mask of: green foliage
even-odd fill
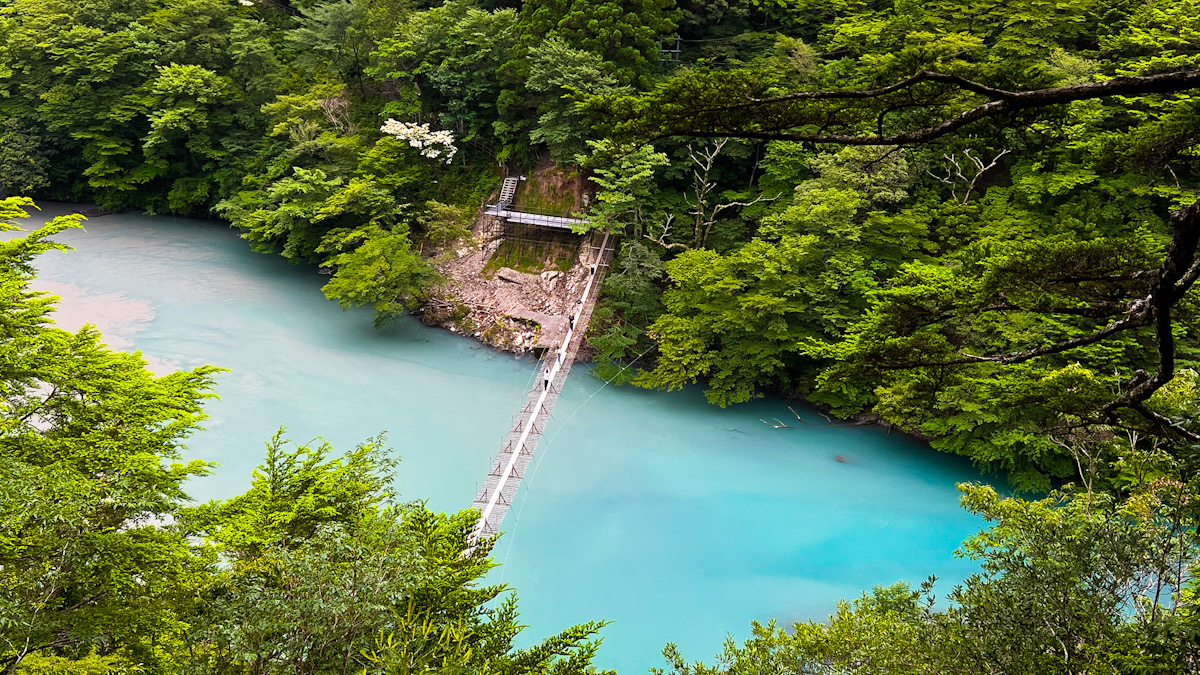
[[[605,278],[589,327],[588,342],[599,351],[595,358],[596,364],[591,372],[596,377],[618,384],[628,384],[638,373],[631,360],[643,355],[654,346],[643,327],[651,323],[661,313],[662,305],[660,299],[662,292],[657,283],[666,269],[660,257],[652,249],[637,241],[623,243],[612,273]]]
[[[0,342],[4,365],[2,388],[4,414],[0,423],[0,641],[0,663],[10,669],[34,652],[101,648],[108,652],[120,649],[133,662],[158,672],[170,663],[161,648],[179,640],[186,626],[176,602],[194,587],[194,574],[207,563],[194,555],[183,533],[169,523],[187,498],[182,486],[189,477],[207,473],[207,462],[178,462],[183,440],[198,427],[215,368],[204,367],[157,377],[148,372],[140,356],[107,351],[93,325],[72,333],[51,327],[52,298],[29,290],[32,257],[47,250],[66,248],[48,238],[80,223],[80,216],[61,216],[29,236],[0,243],[0,306],[5,326]],[[24,216],[29,199],[11,198],[0,202],[2,229],[14,229],[9,220]],[[103,664],[118,667],[118,659]]]
[[[547,38],[561,38],[570,48],[597,53],[622,84],[648,85],[658,55],[659,41],[673,32],[679,15],[672,0],[535,0],[522,5],[521,28],[526,40],[530,42]]]
[[[1197,654],[1179,629],[1192,621],[1178,569],[1196,566],[1196,539],[1181,529],[1195,511],[1177,502],[1177,486],[1166,482],[1150,494],[1136,494],[1123,504],[1106,497],[1056,494],[1033,502],[1001,497],[990,486],[964,488],[963,505],[995,524],[966,542],[961,553],[981,562],[982,570],[950,595],[977,659],[989,661],[1001,670],[1052,673],[1074,670],[1120,672],[1136,663],[1139,668],[1158,672],[1195,661]],[[1138,654],[1125,653],[1131,645],[1139,643]]]
[[[47,175],[49,168],[47,154],[42,137],[29,121],[18,118],[8,118],[3,121],[3,130],[0,134],[0,146],[5,149],[0,161],[0,197],[8,196],[9,192],[27,194],[50,184]]]
[[[661,345],[657,367],[638,381],[645,386],[676,388],[704,377],[709,384],[709,399],[722,405],[749,400],[764,385],[793,386],[813,363],[804,358],[804,342],[837,337],[864,310],[881,277],[911,253],[865,226],[866,209],[902,200],[911,177],[905,161],[887,150],[847,149],[836,155],[818,155],[809,161],[820,177],[800,182],[795,188],[793,202],[764,216],[758,233],[771,239],[757,239],[723,256],[711,250],[688,250],[667,264],[670,286],[663,297],[666,310],[649,329]]]
[[[259,673],[296,672],[355,673],[364,665],[361,655],[381,628],[389,625],[394,607],[406,601],[421,571],[414,540],[404,526],[409,507],[387,507],[396,462],[380,436],[337,458],[329,458],[332,448],[326,443],[287,450],[280,430],[268,444],[265,460],[254,472],[249,491],[235,498],[187,510],[183,517],[189,528],[217,546],[229,564],[204,590],[189,636],[192,658],[190,668],[196,672],[222,672],[240,668]]]
[[[545,144],[556,161],[565,162],[586,151],[585,142],[592,133],[582,115],[574,109],[573,94],[594,95],[613,94],[629,89],[618,87],[616,78],[605,71],[605,62],[601,56],[593,52],[571,49],[564,40],[557,36],[548,38],[529,51],[529,72],[524,86],[529,90],[546,96],[536,110],[536,125],[529,135],[529,140],[536,144]]]
[[[867,149],[794,142],[814,134],[893,135],[956,119],[997,89],[1019,91],[1197,68],[1200,7],[1194,0],[944,0],[888,3],[853,0],[532,0],[521,5],[353,0],[236,3],[223,0],[9,0],[0,13],[0,188],[124,208],[224,216],[258,249],[333,268],[325,293],[344,307],[373,304],[379,324],[397,318],[435,279],[426,256],[467,237],[469,216],[502,173],[573,160],[591,181],[589,226],[626,237],[589,329],[601,377],[669,389],[704,380],[710,400],[726,406],[773,388],[799,391],[841,415],[872,415],[1005,474],[1014,487],[1042,491],[1076,478],[1084,487],[1032,503],[969,487],[966,505],[996,524],[962,549],[983,566],[938,609],[928,588],[884,587],[840,607],[828,623],[758,627],[745,647],[730,644],[720,666],[690,665],[669,651],[675,672],[1167,672],[1196,669],[1195,546],[1194,478],[1174,460],[1196,452],[1174,441],[1195,424],[1199,359],[1194,291],[1174,305],[1175,377],[1146,401],[1142,416],[1108,406],[1159,359],[1151,326],[1104,332],[1144,306],[1169,236],[1166,215],[1198,198],[1200,105],[1191,93],[1107,96],[981,120],[929,145]],[[48,325],[51,299],[28,291],[32,260],[69,219],[0,246],[5,367],[0,476],[0,659],[24,672],[556,672],[589,671],[597,624],[579,625],[529,649],[515,649],[516,604],[483,582],[489,542],[464,555],[472,513],[441,516],[390,501],[390,464],[378,439],[334,460],[328,446],[289,448],[279,435],[245,496],[184,511],[183,481],[206,466],[173,464],[181,441],[198,423],[213,369],[151,377],[136,356],[107,352],[93,328],[67,334]],[[462,149],[446,167],[379,128],[389,118],[452,132]],[[562,242],[532,248],[505,241],[487,267],[568,267],[576,252]],[[926,70],[978,83],[933,79],[876,96],[833,98],[811,92],[882,88]],[[555,206],[529,181],[522,203]],[[27,200],[5,200],[0,217],[18,218]],[[193,547],[170,515],[209,543]],[[677,134],[710,137],[702,146],[678,140]]]
[[[491,541],[468,548],[468,537],[478,517],[473,509],[449,516],[433,514],[420,508],[405,523],[420,557],[423,576],[407,603],[396,610],[394,627],[380,633],[375,648],[363,655],[377,671],[386,675],[408,675],[438,671],[543,673],[557,675],[580,675],[597,672],[591,662],[600,643],[595,638],[604,622],[594,622],[576,625],[529,647],[518,649],[512,644],[524,627],[518,623],[516,600],[512,594],[498,600],[506,588],[498,585],[483,586],[478,583],[493,565],[486,557]]]
[[[335,269],[334,276],[322,289],[327,297],[338,302],[343,309],[372,304],[375,310],[375,324],[380,325],[394,321],[405,312],[407,303],[420,295],[433,279],[433,270],[411,246],[407,228],[398,226],[390,230],[374,225],[369,225],[352,231],[331,233],[319,250],[335,253],[326,263]]]
[[[238,136],[231,123],[239,105],[238,86],[219,72],[229,67],[227,34],[234,20],[229,4],[215,0],[188,0],[155,7],[148,3],[12,3],[1,48],[7,62],[17,66],[5,84],[12,99],[7,102],[8,113],[27,120],[55,135],[50,158],[70,166],[55,177],[87,182],[94,198],[109,206],[137,205],[145,208],[192,212],[212,202],[212,176],[222,168],[220,145],[231,135]],[[242,122],[257,123],[253,115],[242,116]]]
[[[142,154],[146,166],[166,167],[181,161],[193,165],[179,170],[184,176],[174,181],[168,197],[168,205],[171,210],[184,213],[207,203],[211,187],[205,179],[194,177],[197,173],[213,171],[225,153],[217,147],[217,138],[227,131],[233,120],[227,107],[234,85],[227,79],[198,65],[172,65],[158,67],[158,75],[147,84],[148,94],[144,99],[150,110],[148,114],[149,128],[142,141]]]
[[[987,464],[1013,472],[1013,479],[1024,487],[1041,487],[1035,468],[1060,476],[1075,472],[1046,434],[1103,406],[1122,377],[1121,369],[1144,358],[1146,346],[1136,332],[1103,345],[1082,344],[1077,350],[1049,353],[1004,365],[1005,356],[1091,333],[1111,321],[1106,311],[1072,311],[1096,301],[1112,301],[1125,294],[1140,298],[1142,281],[1124,276],[1151,265],[1159,254],[1155,239],[1143,231],[1133,236],[1080,241],[1069,236],[1025,242],[986,240],[962,252],[953,263],[913,263],[905,266],[862,319],[848,330],[845,341],[817,346],[811,353],[839,361],[821,376],[817,395],[844,415],[870,404],[886,419],[934,438],[935,447],[971,455]],[[848,390],[875,382],[875,401]],[[1095,367],[1081,367],[1080,357]]]
[[[363,72],[369,65],[368,57],[373,45],[368,34],[364,30],[365,9],[363,3],[356,3],[345,0],[336,0],[301,8],[297,27],[288,33],[288,38],[298,49],[297,66],[316,72],[329,67],[345,81],[360,80]]]
[[[835,153],[784,140],[823,137],[838,145],[932,128],[992,99],[987,87],[1011,91],[1086,84],[1114,77],[1194,67],[1195,24],[1187,3],[1030,2],[1000,5],[981,2],[768,4],[760,9],[796,31],[775,37],[773,47],[744,60],[735,46],[708,48],[730,68],[681,67],[648,92],[589,97],[582,107],[613,144],[684,135],[772,140],[750,170],[762,169],[757,184],[736,191],[743,236],[719,243],[727,258],[739,247],[809,236],[817,260],[772,297],[782,307],[798,292],[811,297],[788,324],[814,328],[781,332],[745,381],[729,387],[715,375],[733,337],[705,331],[725,310],[711,299],[717,284],[695,293],[692,278],[670,274],[665,314],[655,320],[662,343],[657,366],[642,382],[667,388],[706,378],[717,401],[743,400],[762,385],[795,386],[841,415],[870,414],[1004,472],[1017,487],[1042,490],[1077,470],[1058,441],[1078,425],[1117,422],[1107,405],[1157,358],[1151,330],[1119,331],[1060,351],[1019,356],[1061,341],[1082,340],[1132,311],[1148,291],[1144,280],[1161,261],[1165,214],[1196,200],[1197,153],[1194,97],[1186,93],[1105,98],[1036,108],[961,128],[954,136],[906,149],[843,149]],[[640,202],[650,205],[686,203],[688,214],[704,221],[713,203],[690,197],[675,165],[662,171]],[[1177,309],[1176,358],[1190,367],[1196,346],[1190,297]],[[893,85],[924,70],[970,80],[920,82],[876,95],[835,97],[813,92],[854,92]],[[668,221],[652,230],[656,242],[670,250],[707,244],[707,238],[672,234]],[[1152,434],[1155,423],[1121,414],[1118,423]],[[748,316],[727,325],[755,326]]]
[[[725,257],[709,250],[687,251],[668,263],[666,269],[672,286],[662,295],[666,311],[647,329],[658,342],[661,356],[655,369],[637,378],[638,385],[675,389],[704,377],[708,384],[707,398],[712,402],[723,406],[751,399],[762,382],[779,381],[800,357],[799,344],[823,334],[822,325],[812,317],[813,303],[822,291],[812,283],[812,271],[822,265],[821,251],[815,246],[817,239],[811,236],[786,236],[776,244],[757,239]]]
[[[312,261],[328,229],[320,226],[322,208],[326,199],[330,199],[344,183],[341,178],[331,178],[321,169],[305,169],[295,166],[291,176],[280,179],[264,190],[243,193],[216,206],[215,210],[245,231],[243,237],[250,240],[254,249],[260,252],[274,252],[276,243],[282,244],[282,255],[289,258]]]
[[[184,520],[220,548],[229,563],[203,591],[190,636],[190,672],[317,673],[360,673],[427,672],[439,668],[469,669],[473,672],[593,672],[590,662],[598,644],[592,640],[603,624],[580,624],[531,648],[517,649],[512,644],[520,630],[514,597],[501,585],[484,585],[481,580],[494,565],[488,557],[493,541],[468,542],[479,514],[470,509],[450,515],[432,513],[419,504],[395,505],[390,490],[395,463],[381,436],[338,458],[329,460],[330,446],[285,448],[280,433],[268,445],[265,463],[255,470],[250,490],[236,498],[190,510]]]
[[[647,231],[649,223],[656,219],[656,214],[649,212],[647,202],[653,191],[653,177],[656,169],[669,163],[666,154],[655,152],[653,146],[645,145],[634,147],[615,144],[607,140],[587,142],[592,151],[590,155],[576,155],[576,162],[593,172],[590,180],[599,187],[584,227],[588,229],[615,232],[627,231],[635,236]]]
[[[93,653],[81,658],[68,658],[37,653],[27,656],[17,668],[18,675],[132,675],[144,673],[144,669],[117,654],[102,656]]]
[[[333,447],[323,442],[315,447],[301,445],[288,452],[282,428],[266,444],[265,461],[252,473],[250,490],[237,497],[220,502],[211,502],[186,511],[188,527],[218,546],[225,555],[239,560],[262,557],[267,546],[273,544],[294,547],[315,536],[326,525],[350,527],[367,517],[368,513],[394,495],[389,491],[396,462],[388,457],[392,449],[386,446],[382,435],[337,458],[329,458]]]
[[[138,356],[105,350],[93,326],[71,333],[51,327],[54,298],[29,290],[33,259],[41,252],[67,248],[50,238],[83,218],[64,215],[26,237],[0,242],[0,311],[3,315],[0,441],[0,667],[6,672],[84,675],[150,673],[335,673],[384,672],[455,663],[485,672],[591,673],[600,623],[581,624],[528,648],[512,645],[520,630],[514,599],[503,586],[483,585],[493,541],[467,542],[478,513],[468,510],[449,516],[429,512],[420,504],[397,505],[391,488],[396,460],[381,435],[336,458],[328,444],[289,446],[281,430],[267,444],[266,457],[244,495],[190,507],[183,483],[211,467],[203,461],[178,462],[182,441],[197,428],[215,369],[206,367],[154,377]],[[15,229],[7,221],[26,216],[27,198],[0,199],[0,229]]]
[[[370,647],[379,631],[393,622],[393,608],[404,603],[422,569],[414,545],[399,516],[384,512],[370,528],[326,524],[290,546],[275,541],[261,550],[261,557],[245,560],[219,576],[204,592],[203,610],[194,621],[191,635],[194,672],[246,671],[260,673],[358,673],[366,665],[361,653]]]
[[[468,215],[465,210],[455,206],[431,200],[425,203],[425,213],[417,218],[424,232],[425,239],[438,248],[443,248],[462,240],[471,240],[471,231],[469,227]]]
[[[443,126],[455,129],[466,141],[489,135],[498,115],[497,104],[502,86],[496,76],[497,70],[510,59],[517,37],[517,14],[511,10],[483,11],[467,0],[453,0],[438,7],[413,15],[390,39],[383,41],[377,53],[381,64],[373,72],[377,75],[391,79],[410,80],[437,97],[435,105]]]

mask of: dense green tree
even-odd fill
[[[698,248],[685,251],[666,265],[670,286],[662,298],[667,309],[649,329],[661,345],[658,366],[637,381],[645,386],[673,388],[703,378],[709,384],[709,399],[723,405],[748,400],[765,383],[794,387],[805,361],[803,345],[811,341],[838,337],[867,306],[867,298],[910,251],[897,250],[891,238],[872,231],[865,223],[867,209],[902,200],[911,175],[904,160],[885,151],[850,149],[835,155],[817,155],[809,162],[819,175],[796,185],[792,202],[762,218],[758,238],[725,255],[699,247],[712,221],[704,201],[709,179],[696,171],[698,186],[693,208],[693,232],[683,236]]]
[[[995,524],[962,549],[983,566],[939,607],[928,588],[887,587],[841,607],[829,622],[761,628],[716,670],[671,659],[677,672],[1171,672],[1195,669],[1193,458],[1200,434],[1195,280],[1200,274],[1198,3],[1193,0],[717,1],[493,2],[138,0],[7,0],[0,15],[0,187],[133,208],[226,216],[257,249],[329,266],[326,294],[344,306],[373,304],[381,324],[419,300],[434,275],[426,257],[466,236],[465,220],[496,181],[497,165],[554,161],[591,179],[591,224],[625,236],[589,333],[601,377],[672,389],[702,379],[717,404],[746,400],[771,388],[800,391],[839,414],[881,419],[1002,472],[1016,487],[1044,491],[1067,479],[1081,486],[1040,501],[1005,499],[982,487],[966,490],[967,507]],[[102,350],[92,329],[69,335],[46,326],[49,301],[27,292],[28,256],[53,245],[39,233],[6,247],[6,406],[0,475],[0,659],[24,672],[172,671],[181,663],[197,672],[587,672],[597,625],[578,626],[529,649],[515,650],[516,606],[483,582],[490,542],[468,546],[472,513],[442,516],[392,502],[383,447],[373,442],[334,460],[325,446],[288,450],[278,437],[245,496],[187,511],[188,530],[209,543],[194,547],[165,516],[180,512],[182,479],[204,465],[170,466],[180,438],[195,425],[211,371],[151,378],[136,359]],[[403,123],[457,138],[451,166],[387,127]]]
[[[822,375],[821,397],[845,415],[873,402],[876,410],[890,420],[933,437],[938,448],[968,453],[1012,472],[1019,484],[1032,463],[1061,475],[1074,472],[1061,451],[1044,434],[1075,425],[1112,405],[1112,391],[1121,386],[1120,368],[1152,358],[1147,332],[1115,337],[1098,346],[1088,338],[1111,324],[1104,312],[1085,309],[1094,302],[1119,302],[1122,294],[1140,298],[1146,288],[1126,286],[1120,277],[1152,265],[1159,253],[1155,240],[1143,231],[1130,237],[1077,240],[1071,236],[1023,242],[985,240],[956,257],[960,265],[952,268],[942,263],[913,263],[902,269],[863,320],[849,330],[845,341],[816,349],[817,354],[834,356],[840,363]],[[1080,340],[1070,357],[1044,346]],[[990,442],[987,450],[978,444],[982,439]],[[1077,358],[1095,366],[1083,368]],[[874,386],[874,395],[861,389]]]
[[[264,461],[252,474],[250,488],[243,494],[228,500],[212,502],[189,509],[185,515],[189,528],[217,545],[225,555],[235,559],[251,559],[261,557],[266,546],[274,543],[295,547],[326,525],[351,527],[366,518],[369,512],[392,496],[390,485],[395,464],[382,436],[363,444],[339,457],[331,458],[332,446],[323,442],[315,447],[302,444],[289,452],[282,428],[267,442]]]
[[[201,610],[191,620],[189,637],[191,657],[190,672],[309,673],[360,673],[367,664],[361,654],[373,645],[380,631],[394,624],[394,607],[404,605],[422,571],[412,537],[405,532],[401,517],[385,512],[377,515],[379,522],[370,526],[320,525],[314,532],[287,545],[276,539],[261,547],[258,558],[242,559],[202,591]]]
[[[512,672],[557,675],[581,675],[600,672],[591,663],[599,646],[598,633],[605,623],[593,622],[576,625],[528,647],[518,648],[513,644],[525,627],[519,624],[515,594],[506,594],[504,585],[482,585],[483,578],[494,565],[487,556],[494,541],[469,542],[479,515],[473,509],[450,515],[435,514],[419,508],[406,520],[406,529],[415,539],[415,549],[421,557],[422,576],[406,605],[397,608],[394,627],[382,632],[375,647],[364,656],[382,675],[409,675],[439,671],[478,673]]]
[[[375,308],[375,322],[377,326],[393,322],[404,314],[409,304],[429,286],[434,277],[433,269],[412,247],[407,226],[401,226],[385,229],[378,226],[368,226],[350,231],[331,235],[322,250],[336,252],[327,262],[336,270],[334,276],[323,288],[326,297],[338,301],[343,309],[370,304]]]
[[[280,433],[268,443],[266,460],[255,472],[248,492],[225,502],[213,502],[185,513],[185,523],[217,546],[230,564],[203,590],[190,635],[190,668],[196,672],[298,673],[414,673],[440,669],[475,672],[595,672],[590,663],[597,645],[592,639],[603,624],[582,624],[530,648],[516,649],[512,642],[520,631],[514,599],[503,586],[481,583],[493,564],[488,557],[493,541],[469,542],[478,514],[471,509],[452,515],[434,514],[419,504],[395,505],[391,487],[395,463],[381,436],[333,460],[328,445],[287,449]]]
[[[651,198],[655,192],[654,172],[669,162],[665,154],[656,151],[650,145],[634,146],[617,144],[605,139],[600,141],[587,141],[592,153],[588,155],[576,155],[576,162],[592,173],[590,180],[598,187],[584,227],[588,229],[642,236],[667,215],[656,208]]]
[[[601,289],[602,303],[594,310],[588,334],[588,342],[599,350],[593,370],[596,377],[619,384],[630,383],[638,372],[631,361],[649,352],[655,346],[643,328],[651,323],[662,312],[661,291],[657,283],[666,271],[663,261],[653,249],[638,241],[630,241],[622,244],[613,269],[606,278]]]
[[[26,657],[18,668],[18,674],[27,675],[137,675],[145,671],[137,664],[120,654],[100,655],[93,653],[81,658],[71,658],[43,653],[38,653]]]
[[[533,0],[523,4],[521,12],[521,28],[525,41],[531,44],[546,38],[561,38],[572,48],[598,54],[622,84],[647,86],[657,65],[660,41],[673,33],[678,17],[673,0]]]
[[[825,333],[815,319],[814,305],[825,293],[812,281],[824,258],[815,236],[788,236],[775,243],[757,239],[725,257],[708,250],[688,251],[666,264],[672,285],[662,296],[666,311],[647,330],[658,342],[661,356],[655,369],[638,378],[639,385],[675,389],[704,377],[708,385],[707,398],[720,406],[750,400],[760,382],[782,379],[800,355],[799,344]]]
[[[49,167],[48,149],[43,147],[44,143],[42,136],[29,121],[18,118],[6,118],[3,124],[3,130],[0,134],[0,147],[4,147],[4,153],[0,160],[0,197],[6,197],[11,193],[28,194],[49,184],[47,175]]]
[[[54,299],[28,289],[35,255],[63,247],[50,237],[80,223],[80,216],[64,216],[28,236],[0,243],[4,415],[0,427],[0,660],[5,673],[207,672],[313,673],[393,672],[415,662],[431,667],[452,662],[482,671],[590,673],[600,624],[583,624],[526,649],[512,646],[520,627],[514,598],[493,605],[506,588],[479,584],[490,567],[491,541],[467,542],[477,516],[473,510],[443,517],[417,505],[396,505],[391,487],[395,462],[381,436],[335,459],[328,444],[289,449],[280,432],[267,445],[267,456],[244,495],[185,509],[184,481],[209,469],[205,461],[177,462],[182,440],[197,427],[215,368],[208,367],[154,377],[138,356],[107,351],[90,325],[73,334],[50,326]],[[29,199],[11,198],[0,202],[0,219],[24,218]],[[214,551],[224,562],[214,567]]]
[[[616,79],[605,71],[603,58],[596,53],[572,49],[561,38],[551,37],[530,50],[528,57],[529,72],[524,85],[528,91],[541,94],[545,97],[536,110],[536,123],[529,135],[529,141],[548,146],[552,157],[559,161],[570,161],[575,155],[583,153],[591,130],[585,123],[583,116],[574,109],[573,94],[597,95],[620,92]]]
[[[0,668],[13,673],[26,656],[41,651],[119,651],[152,672],[166,672],[171,662],[169,650],[187,627],[178,602],[193,589],[208,560],[194,554],[183,532],[170,524],[187,498],[183,485],[189,477],[206,473],[209,465],[203,461],[179,462],[182,441],[198,427],[215,368],[206,367],[154,377],[137,354],[120,354],[104,348],[94,327],[87,325],[74,334],[52,326],[53,298],[29,289],[32,257],[47,250],[67,248],[49,238],[80,223],[80,216],[60,216],[30,235],[0,243],[0,278],[4,327],[0,340],[4,415],[0,416]],[[11,198],[0,202],[0,220],[7,231],[32,203],[29,199]]]
[[[253,148],[254,139],[238,132],[231,122],[233,115],[252,130],[261,123],[255,111],[241,110],[241,82],[226,75],[247,64],[245,34],[229,3],[213,0],[177,0],[173,2],[115,3],[12,3],[6,16],[2,51],[15,67],[4,83],[11,96],[5,103],[5,114],[26,119],[54,138],[52,160],[65,165],[54,172],[55,182],[73,181],[69,188],[111,206],[132,205],[179,212],[203,210],[218,196],[210,177],[229,165],[227,148]]]
[[[425,213],[417,219],[424,234],[425,240],[439,248],[443,248],[460,241],[467,240],[472,246],[469,215],[465,210],[450,204],[445,204],[435,201],[428,201],[425,205]]]
[[[164,173],[183,174],[172,183],[167,205],[174,211],[186,212],[207,203],[214,187],[202,177],[214,173],[221,158],[226,154],[220,147],[219,137],[229,132],[234,117],[228,108],[234,87],[228,79],[197,65],[171,65],[158,68],[158,75],[148,83],[145,101],[148,107],[149,130],[142,139],[142,153],[145,166],[160,167]],[[184,164],[173,171],[167,168],[173,164]]]
[[[268,444],[265,460],[253,473],[250,489],[238,497],[189,509],[182,515],[188,529],[215,545],[230,565],[205,588],[189,634],[192,671],[201,672],[254,672],[352,673],[362,669],[361,652],[372,644],[379,631],[391,623],[393,608],[405,601],[419,571],[413,540],[402,531],[406,508],[388,507],[395,460],[380,436],[339,457],[329,457],[333,449],[325,443],[288,449],[281,429]]]
[[[1049,8],[1033,2],[999,8],[983,3],[938,3],[844,7],[821,38],[820,49],[853,57],[823,61],[810,54],[798,78],[770,58],[733,70],[685,69],[649,94],[592,100],[587,107],[610,115],[605,126],[619,138],[681,135],[771,140],[762,188],[795,184],[793,203],[751,211],[759,239],[810,234],[828,248],[816,272],[830,291],[797,318],[826,321],[827,338],[779,337],[778,349],[837,362],[817,380],[816,396],[842,414],[869,412],[1011,474],[1022,487],[1046,487],[1045,477],[1073,474],[1068,455],[1047,434],[1088,425],[1115,426],[1195,439],[1195,431],[1158,411],[1152,396],[1193,359],[1191,288],[1200,216],[1191,184],[1197,171],[1190,90],[1200,85],[1200,75],[1179,47],[1192,42],[1186,20],[1172,7],[1105,6],[1107,20],[1072,12],[1099,8],[1083,2]],[[911,148],[881,155],[910,165],[900,182],[873,196],[857,181],[886,166],[870,161],[837,176],[801,149],[791,172],[771,165],[780,141]],[[728,342],[699,339],[687,331],[667,331],[692,348],[663,352],[651,384],[669,387],[706,372]],[[703,327],[707,294],[700,293],[669,307],[659,324],[680,313]],[[785,384],[804,382],[807,360],[771,371]],[[780,307],[802,286],[773,292]]]
[[[345,81],[361,81],[364,70],[369,66],[369,56],[374,46],[363,29],[365,14],[364,5],[346,0],[336,0],[301,8],[298,28],[288,33],[288,38],[298,49],[297,65],[312,71],[330,68]]]
[[[252,247],[261,252],[275,252],[277,243],[281,246],[281,252],[285,257],[316,262],[317,250],[331,227],[321,225],[321,210],[326,200],[333,196],[345,184],[341,178],[329,178],[321,169],[308,170],[295,166],[291,176],[279,179],[264,190],[244,193],[217,205],[216,210],[246,232],[243,237],[252,241]]]
[[[413,15],[392,38],[383,41],[378,52],[380,64],[374,72],[382,78],[416,81],[422,90],[437,98],[430,102],[443,127],[454,129],[465,141],[487,138],[492,135],[492,125],[498,118],[497,104],[503,86],[497,77],[498,69],[512,58],[512,51],[517,39],[517,14],[511,10],[483,11],[467,0],[453,0],[435,8]]]

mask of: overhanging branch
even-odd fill
[[[1100,82],[1019,92],[1011,92],[968,80],[958,76],[926,71],[889,86],[869,90],[795,92],[773,97],[751,98],[726,104],[699,107],[690,114],[685,111],[659,134],[663,136],[677,135],[699,137],[734,137],[755,140],[778,140],[846,145],[910,145],[928,142],[952,133],[977,121],[1055,105],[1115,96],[1135,96],[1173,93],[1200,88],[1200,69],[1143,76],[1118,77]],[[942,83],[989,98],[988,102],[978,105],[936,124],[901,133],[868,135],[791,131],[797,127],[809,126],[811,120],[795,119],[784,110],[789,104],[811,101],[850,101],[875,99],[906,90],[926,82]],[[756,119],[754,111],[765,112],[768,119]]]

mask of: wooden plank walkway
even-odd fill
[[[593,271],[580,299],[579,310],[573,330],[569,330],[559,348],[549,350],[539,365],[536,380],[490,468],[481,488],[472,505],[481,514],[469,541],[498,534],[500,525],[510,507],[544,430],[582,342],[604,274],[612,259],[615,237],[605,234],[598,247],[593,245],[589,256]],[[548,371],[550,375],[548,386],[544,376]]]

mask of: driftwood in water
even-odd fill
[[[860,426],[864,423],[856,423],[836,422],[829,416],[819,411],[815,411],[831,426],[839,427],[842,426]]]

